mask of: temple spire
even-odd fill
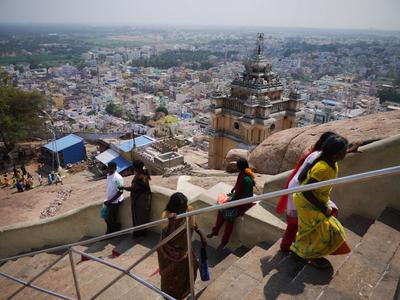
[[[263,56],[263,52],[264,38],[264,33],[258,33],[257,36],[256,51],[256,55],[259,56]]]

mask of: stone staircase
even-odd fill
[[[232,252],[226,251],[219,253],[212,247],[207,248],[212,280],[203,283],[197,276],[196,289],[198,299],[247,299],[251,300],[264,299],[399,299],[400,249],[400,212],[387,207],[376,221],[372,221],[359,216],[352,216],[343,222],[352,252],[348,255],[328,257],[332,267],[324,270],[319,270],[289,255],[279,251],[279,240],[272,246],[262,243],[249,250],[243,247]],[[158,234],[149,233],[147,238],[138,243],[125,236],[96,243],[88,247],[80,246],[81,250],[126,268],[156,244],[159,238]],[[78,275],[82,299],[88,299],[120,273],[94,261],[79,262],[81,257],[74,254],[76,270]],[[63,294],[72,298],[76,298],[69,260],[66,256],[32,284]],[[56,254],[41,254],[34,257],[25,257],[18,260],[8,262],[0,267],[1,271],[28,281],[60,255]],[[125,275],[121,280],[99,297],[99,299],[162,299],[157,294]],[[153,255],[133,269],[133,272],[158,287],[160,283],[159,275],[148,277],[157,267],[157,254]],[[7,299],[20,285],[0,277],[0,299]],[[49,299],[55,297],[41,293],[30,288],[26,288],[12,299]],[[109,256],[113,250],[122,254],[118,257],[112,259]],[[199,253],[199,243],[195,240],[194,245],[195,252]]]
[[[158,234],[150,232],[146,238],[138,243],[134,241],[128,236],[124,236],[105,241],[98,242],[88,247],[80,246],[76,249],[106,260],[121,267],[127,267],[142,256],[158,242],[159,238]],[[82,261],[80,256],[74,254],[74,261],[82,299],[89,299],[114,278],[120,274],[120,272],[96,262],[89,260]],[[50,290],[75,299],[76,295],[69,259],[67,255],[43,275],[33,282],[34,285]],[[60,257],[61,253],[53,254],[44,253],[31,257],[26,257],[13,261],[9,261],[1,266],[0,271],[26,281],[31,279],[55,260]],[[124,277],[102,294],[98,299],[162,299],[159,295],[127,276]],[[233,252],[226,251],[219,253],[213,248],[209,246],[208,251],[210,268],[212,277],[210,281],[202,282],[198,275],[195,288],[199,294],[214,280],[250,249],[241,247]],[[160,278],[159,274],[149,277],[158,267],[157,254],[155,253],[133,269],[133,273],[141,277],[156,286],[160,288]],[[22,286],[8,279],[0,277],[0,299],[7,299]],[[54,297],[30,288],[26,288],[11,299],[54,299]],[[197,240],[193,244],[195,253],[199,254],[200,244]],[[111,257],[112,252],[120,253],[118,257]]]
[[[328,257],[332,267],[325,270],[319,270],[289,255],[279,251],[279,241],[267,249],[257,245],[235,263],[215,281],[208,286],[205,292],[201,294],[200,299],[247,299],[251,300],[262,299],[399,299],[398,291],[400,268],[400,212],[388,207],[370,227],[371,221],[358,216],[353,216],[344,222],[346,227],[347,239],[353,251],[348,255]]]

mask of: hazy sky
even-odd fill
[[[400,0],[244,0],[240,1],[235,0],[133,0],[0,0],[0,22],[6,22],[65,23],[126,24],[161,24],[224,25],[290,27],[303,27],[326,28],[389,29],[400,30]]]

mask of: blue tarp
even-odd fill
[[[112,160],[112,161],[116,163],[117,167],[117,172],[119,172],[119,173],[132,166],[132,163],[125,159],[121,156],[118,156],[118,157]]]
[[[129,152],[132,150],[134,143],[136,148],[139,148],[152,143],[155,141],[154,139],[148,136],[144,135],[137,137],[133,140],[128,140],[121,143],[116,146],[121,150],[125,152]]]
[[[71,134],[52,142],[51,142],[43,146],[44,147],[51,151],[55,152],[59,152],[63,150],[79,143],[83,143],[83,138],[79,138],[81,137]]]
[[[121,172],[128,168],[132,166],[132,163],[125,159],[112,149],[108,149],[97,156],[96,155],[96,159],[100,161],[102,163],[107,166],[109,162],[114,161],[117,165],[117,172]]]

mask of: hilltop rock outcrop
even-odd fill
[[[394,111],[392,112],[380,113],[352,119],[336,121],[319,125],[312,125],[300,128],[294,128],[278,132],[268,137],[250,153],[249,160],[251,166],[257,173],[270,174],[277,174],[289,170],[294,167],[300,156],[306,152],[318,139],[321,134],[327,131],[332,131],[343,136],[348,139],[350,143],[364,143],[369,141],[378,140],[395,135],[400,133],[400,111]]]

